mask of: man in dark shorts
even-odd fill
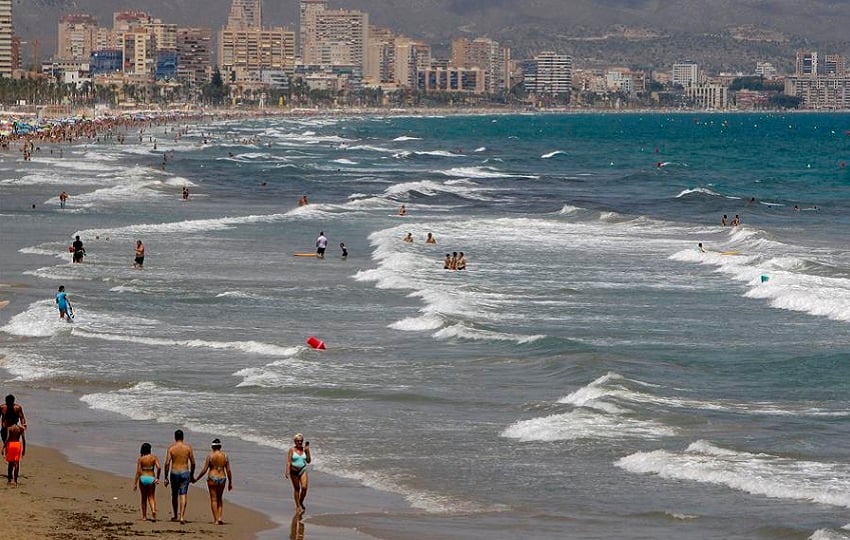
[[[173,517],[171,521],[179,521],[184,524],[189,484],[194,480],[195,462],[192,447],[184,442],[184,435],[182,430],[177,429],[174,435],[175,442],[168,449],[164,468],[165,484],[166,488],[171,483]]]
[[[79,235],[75,236],[75,240],[72,244],[73,252],[73,263],[82,263],[85,254],[85,250],[82,242]]]
[[[144,267],[143,266],[145,255],[145,247],[141,240],[137,240],[135,251],[134,268],[140,269]]]
[[[25,417],[21,406],[15,402],[15,396],[10,394],[5,397],[5,403],[0,406],[0,437],[4,443],[7,439],[7,431],[9,427],[20,422],[22,428],[26,429],[27,425]]]

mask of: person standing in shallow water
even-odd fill
[[[297,513],[303,513],[306,509],[304,502],[308,489],[308,479],[307,466],[311,461],[311,455],[309,446],[309,442],[304,443],[304,437],[300,432],[294,436],[294,446],[289,449],[287,456],[284,477],[290,479],[293,487],[295,504]]]

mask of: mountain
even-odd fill
[[[792,67],[796,48],[817,48],[822,54],[850,52],[846,29],[850,24],[850,11],[845,0],[329,0],[329,7],[364,10],[370,14],[370,22],[431,43],[437,52],[447,52],[451,39],[461,36],[474,37],[486,35],[512,48],[514,58],[526,57],[543,49],[574,55],[576,66],[635,65],[665,68],[677,60],[692,60],[713,69],[744,69],[751,71],[757,61],[766,60],[786,69]],[[14,0],[14,25],[25,41],[40,40],[42,60],[55,53],[58,18],[65,13],[87,13],[97,16],[103,26],[111,26],[113,11],[132,9],[145,11],[166,21],[184,25],[208,26],[217,29],[225,23],[232,2],[228,0]],[[298,14],[298,0],[265,0],[264,19],[267,25],[284,25],[296,29]]]

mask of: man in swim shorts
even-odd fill
[[[85,252],[84,246],[81,240],[79,235],[75,236],[75,240],[72,244],[73,250],[72,263],[82,263]]]
[[[166,488],[171,482],[173,521],[185,522],[185,515],[187,504],[187,496],[190,482],[194,478],[195,462],[192,447],[184,442],[184,431],[177,429],[174,435],[175,442],[169,446],[164,467],[165,484]]]
[[[25,438],[24,427],[16,423],[8,428],[7,435],[7,439],[4,445],[4,452],[8,466],[7,474],[8,484],[12,485],[16,487],[18,483],[19,470],[21,457],[25,454]]]
[[[140,269],[144,267],[143,266],[145,255],[145,247],[141,240],[137,240],[135,251],[134,268]]]

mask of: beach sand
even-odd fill
[[[140,522],[140,494],[132,490],[132,479],[86,468],[70,463],[60,452],[47,448],[28,445],[26,454],[21,463],[21,475],[18,487],[12,487],[1,481],[3,519],[8,535],[19,540],[52,539],[74,540],[91,539],[114,539],[136,537],[191,540],[208,538],[253,539],[258,532],[276,527],[264,514],[230,504],[225,493],[224,525],[218,526],[212,524],[207,490],[196,486],[204,485],[201,480],[190,489],[187,511],[187,523],[183,525],[170,521],[170,490],[161,485],[157,489],[158,522]]]

